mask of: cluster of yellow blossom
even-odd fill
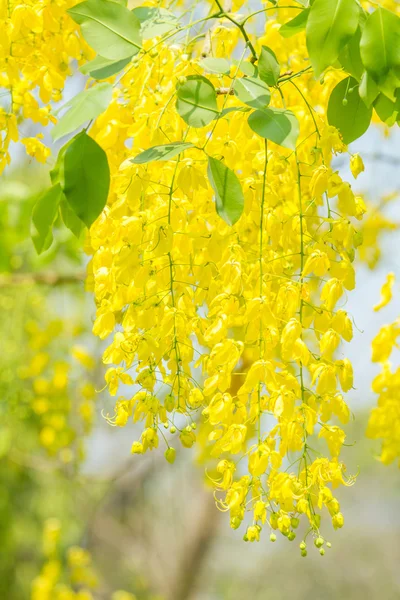
[[[95,365],[95,361],[84,347],[76,345],[69,349],[72,355],[72,361],[65,360],[65,343],[70,344],[78,331],[70,332],[65,322],[59,319],[50,321],[45,327],[40,327],[36,321],[31,321],[26,324],[31,358],[29,363],[19,369],[19,376],[30,381],[32,385],[33,396],[31,402],[31,407],[38,422],[39,438],[41,444],[50,455],[59,457],[62,462],[69,463],[75,458],[81,459],[83,455],[82,437],[90,432],[94,416],[94,403],[96,392],[89,376]]]
[[[384,464],[389,464],[396,459],[400,459],[400,367],[393,371],[389,359],[394,349],[399,347],[397,342],[400,337],[400,318],[388,325],[383,326],[372,342],[372,361],[381,363],[382,371],[375,378],[372,384],[372,389],[378,396],[378,402],[376,407],[372,409],[367,430],[367,434],[370,438],[382,440],[380,459]],[[383,286],[381,302],[375,306],[375,310],[379,310],[388,304],[392,298],[392,288],[394,284],[395,278],[393,273],[389,273]]]
[[[232,527],[238,528],[248,512],[251,520],[244,539],[258,541],[263,526],[278,531],[292,541],[301,516],[305,516],[317,547],[324,554],[324,541],[319,532],[321,512],[329,513],[335,528],[343,527],[343,517],[333,489],[351,482],[339,457],[349,412],[344,395],[353,385],[352,364],[341,353],[341,343],[352,340],[352,322],[344,308],[347,293],[355,286],[354,256],[363,239],[358,225],[366,209],[364,202],[331,166],[332,155],[347,151],[336,129],[327,124],[326,107],[331,90],[345,76],[342,70],[331,69],[318,82],[309,67],[304,33],[284,40],[278,28],[294,14],[290,8],[278,8],[276,14],[269,12],[265,32],[257,38],[257,51],[264,44],[274,50],[282,70],[277,86],[271,88],[271,106],[293,110],[301,126],[296,150],[290,151],[258,137],[249,126],[242,110],[225,111],[225,115],[200,130],[187,127],[175,110],[176,85],[190,75],[205,73],[199,60],[204,51],[202,35],[169,41],[146,40],[140,52],[114,84],[113,99],[106,111],[94,122],[89,134],[106,150],[112,175],[108,205],[91,228],[85,249],[92,257],[88,271],[88,288],[94,291],[97,309],[93,332],[102,339],[113,337],[102,358],[109,367],[105,377],[111,394],[117,396],[115,415],[108,420],[119,427],[138,420],[144,424],[141,438],[133,444],[132,451],[139,454],[157,447],[161,436],[168,435],[166,458],[172,463],[175,451],[169,444],[176,434],[185,448],[195,444],[197,420],[204,419],[209,429],[208,441],[218,474],[219,506],[230,513]],[[46,2],[11,5],[3,1],[0,6],[6,34],[2,43],[2,85],[10,91],[13,106],[3,116],[3,163],[8,161],[8,142],[17,138],[16,113],[46,125],[51,118],[50,100],[58,101],[71,58],[84,59],[90,54],[64,10],[75,2]],[[207,155],[220,159],[239,176],[246,204],[241,219],[231,228],[218,216],[207,176]],[[223,20],[207,31],[207,52],[216,57],[228,57],[240,46],[241,29]],[[231,67],[229,75],[207,75],[218,89],[219,109],[243,108],[231,92],[234,79],[247,75],[251,66],[244,53]],[[129,160],[150,146],[180,141],[191,142],[194,146],[173,160],[138,165]],[[24,140],[28,151],[42,161],[47,153],[31,140]],[[317,436],[326,445],[327,456],[320,455],[309,442]],[[361,159],[352,157],[351,167],[355,177],[363,169]],[[33,92],[36,88],[45,106],[40,109]],[[118,396],[120,384],[135,387]],[[305,540],[300,545],[303,556],[307,553]]]
[[[385,233],[393,232],[398,230],[398,224],[383,213],[388,204],[398,199],[398,193],[391,193],[382,197],[378,205],[369,204],[367,213],[362,225],[361,230],[363,238],[363,242],[359,249],[359,259],[364,262],[372,269],[377,265],[381,258],[382,254],[380,245],[382,237]]]
[[[61,100],[66,78],[72,74],[70,63],[72,59],[80,60],[92,57],[93,53],[78,35],[76,24],[66,15],[66,10],[75,4],[77,0],[0,0],[0,86],[5,93],[0,110],[0,173],[10,161],[9,147],[11,142],[20,141],[24,144],[27,154],[44,163],[50,154],[50,150],[42,143],[40,136],[26,137],[20,134],[19,125],[24,119],[24,129],[29,125],[29,121],[45,126],[56,120],[52,113],[52,103]]]
[[[353,260],[361,239],[357,225],[366,209],[363,201],[331,166],[332,155],[346,150],[337,131],[326,123],[325,108],[332,87],[344,76],[340,71],[329,71],[322,86],[307,69],[304,37],[282,39],[277,19],[271,19],[257,44],[268,44],[277,55],[283,75],[278,89],[272,89],[272,106],[290,108],[300,121],[300,136],[296,151],[285,150],[254,135],[241,111],[233,111],[204,129],[188,128],[176,113],[173,101],[177,82],[192,74],[203,72],[197,58],[201,48],[188,55],[185,48],[161,44],[138,60],[122,75],[110,106],[91,128],[91,134],[107,152],[112,171],[112,183],[108,206],[91,228],[85,249],[92,255],[87,282],[95,295],[98,310],[93,330],[101,339],[114,335],[102,358],[109,367],[106,378],[111,394],[117,396],[115,414],[109,421],[118,426],[141,421],[145,425],[140,440],[133,443],[132,452],[139,454],[157,447],[161,436],[170,435],[166,456],[172,463],[175,451],[169,445],[175,434],[185,448],[195,444],[197,420],[204,418],[209,428],[208,441],[220,477],[215,486],[225,495],[217,501],[221,509],[229,511],[233,528],[239,527],[248,511],[253,516],[244,539],[258,541],[263,526],[279,531],[291,541],[302,514],[306,516],[317,547],[324,553],[319,530],[321,509],[328,511],[335,529],[343,526],[343,516],[332,489],[351,483],[338,456],[346,436],[340,425],[347,422],[350,414],[343,395],[354,385],[351,361],[339,354],[339,345],[352,339],[352,322],[343,307],[355,283]],[[218,216],[206,175],[206,156],[199,149],[221,159],[239,176],[245,196],[244,214],[232,228]],[[127,160],[152,145],[185,140],[195,145],[177,160],[136,165]],[[210,32],[214,56],[228,56],[238,43],[239,30],[221,24]],[[208,76],[217,88],[228,89],[233,78],[242,76],[241,66],[232,66],[229,76]],[[315,453],[309,439],[315,435],[326,443],[328,458]],[[239,105],[229,93],[220,97],[220,109]],[[125,395],[118,395],[119,384],[125,385]],[[137,390],[132,396],[127,387],[135,384]],[[360,164],[352,164],[359,173]]]
[[[99,579],[93,567],[90,553],[85,549],[78,546],[68,547],[65,558],[60,551],[61,525],[58,519],[52,518],[46,521],[43,533],[43,550],[45,561],[40,573],[32,582],[31,600],[94,600],[94,594],[99,585]],[[109,600],[136,600],[136,596],[128,592],[122,590],[114,592]]]

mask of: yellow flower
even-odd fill
[[[337,348],[340,342],[340,337],[338,333],[332,329],[330,329],[325,332],[321,338],[320,343],[320,347],[321,355],[325,358],[331,359],[334,352]]]
[[[363,161],[359,154],[355,154],[351,156],[350,163],[350,168],[353,175],[356,180],[358,176],[358,175],[364,171],[365,169]]]
[[[158,447],[159,441],[158,435],[156,430],[153,428],[148,428],[143,432],[142,436],[143,444],[143,449],[145,453],[148,449],[153,450],[153,449]]]
[[[192,429],[188,427],[183,430],[180,434],[180,440],[182,444],[185,448],[189,448],[192,447],[196,440],[196,436]]]
[[[109,368],[105,375],[105,379],[108,386],[110,395],[114,396],[117,393],[120,381],[124,384],[133,384],[133,379],[129,374],[125,373],[123,367],[118,367],[116,368]]]
[[[332,457],[335,458],[339,455],[346,436],[340,428],[336,426],[331,426],[325,425],[320,429],[319,437],[322,437],[326,439],[330,452]]]
[[[39,162],[44,163],[46,162],[51,153],[50,149],[44,145],[41,141],[36,138],[30,137],[32,138],[24,138],[20,140],[24,145],[28,154],[33,157]]]
[[[391,324],[383,326],[376,337],[372,340],[372,361],[384,363],[388,359],[392,352],[394,346],[397,346],[396,340],[400,335],[400,321],[397,321]]]
[[[94,358],[90,355],[84,347],[80,346],[74,346],[71,351],[74,358],[83,365],[86,369],[93,369],[95,366],[95,362]]]
[[[144,447],[142,443],[136,441],[132,443],[131,449],[131,453],[134,454],[143,454],[144,452]]]
[[[387,305],[391,301],[392,297],[392,289],[395,281],[395,277],[394,273],[389,273],[387,276],[386,281],[383,285],[381,291],[381,301],[374,306],[374,311],[378,311]]]

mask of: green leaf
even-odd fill
[[[102,0],[87,0],[76,5],[67,11],[74,21],[80,25],[83,36],[89,45],[102,56],[111,60],[120,60],[136,55],[141,48],[140,22],[135,14],[119,3]]]
[[[307,9],[302,10],[298,15],[291,20],[281,26],[279,30],[280,34],[285,38],[288,38],[304,30],[305,30],[310,9],[306,8]]]
[[[63,195],[60,184],[56,184],[41,195],[33,209],[32,216],[32,239],[38,255],[50,248],[53,240],[52,229],[55,220],[57,216],[59,205]]]
[[[193,143],[185,142],[176,142],[163,145],[154,146],[144,151],[131,160],[132,163],[137,164],[144,164],[149,162],[158,161],[165,161],[169,160],[173,158],[185,150],[194,147]]]
[[[259,79],[251,77],[245,77],[247,78],[237,79],[234,83],[234,91],[238,98],[245,104],[253,108],[265,108],[270,103],[270,91],[267,85]]]
[[[361,58],[360,49],[361,29],[359,26],[357,30],[346,46],[343,47],[339,55],[339,61],[347,73],[360,81],[364,70],[363,64]]]
[[[326,68],[334,63],[337,59],[341,50],[355,33],[357,29],[360,17],[360,8],[356,0],[316,0],[311,7],[306,28],[306,34],[307,46],[311,63],[315,72],[318,77]]]
[[[359,94],[361,98],[368,107],[370,107],[377,97],[379,93],[379,89],[378,86],[368,71],[364,71],[364,72],[361,78],[359,89]]]
[[[365,133],[369,126],[372,115],[372,108],[368,108],[359,95],[359,87],[356,79],[349,77],[340,82],[333,90],[329,99],[327,114],[329,124],[335,126],[340,132],[343,138],[344,143],[348,144],[355,140]],[[350,88],[354,90],[349,94]]]
[[[154,7],[140,6],[132,10],[133,14],[137,17],[140,22],[141,32],[143,39],[151,39],[155,37],[160,36],[172,30],[178,26],[178,21],[175,15],[166,9]]]
[[[258,61],[258,74],[261,80],[262,80],[270,86],[275,86],[279,78],[280,70],[280,66],[277,60],[275,53],[269,48],[263,45],[261,51]]]
[[[390,69],[400,66],[400,18],[392,12],[383,8],[379,8],[371,14],[370,14],[366,22],[362,33],[360,47],[362,61],[365,67],[378,83],[381,78],[387,74]]]
[[[400,67],[398,70],[398,76],[394,69],[389,70],[389,72],[379,80],[379,88],[381,92],[394,102],[396,99],[396,93],[398,88],[400,88]]]
[[[236,174],[219,160],[209,157],[208,160],[208,178],[215,194],[217,213],[230,225],[234,225],[239,219],[243,211],[244,205],[244,198],[241,186]]]
[[[256,110],[249,116],[248,121],[249,126],[254,132],[262,137],[282,146],[293,150],[295,149],[299,133],[299,124],[297,118],[291,111],[287,110],[273,108],[269,108],[264,110]]]
[[[216,119],[223,118],[227,116],[229,114],[233,112],[249,112],[251,108],[240,106],[235,106],[231,107],[228,107],[223,109],[215,118]]]
[[[63,222],[66,227],[73,233],[75,237],[79,239],[83,230],[86,228],[85,224],[77,217],[75,213],[70,206],[64,196],[63,196],[60,203],[60,211]]]
[[[211,73],[220,74],[224,74],[226,75],[230,73],[230,65],[229,61],[223,58],[215,58],[209,57],[211,58],[206,58],[200,61],[200,65],[207,71]]]
[[[380,119],[389,126],[394,125],[400,113],[400,93],[394,102],[390,100],[383,94],[379,94],[379,95],[374,104],[375,111],[376,111]]]
[[[258,70],[257,68],[254,64],[249,61],[245,61],[234,59],[233,60],[233,64],[237,66],[242,73],[249,77],[257,77]]]
[[[70,207],[78,218],[89,228],[102,211],[107,200],[110,182],[110,172],[106,154],[96,142],[84,132],[76,136],[67,148],[64,157],[63,181],[61,182],[66,199]]]
[[[217,104],[217,97],[215,89],[212,83],[204,77],[195,75],[190,75],[184,83],[177,86],[177,99],[176,106],[178,113],[188,125],[197,128],[205,126],[210,123],[219,112]]]
[[[51,132],[54,142],[77,129],[89,120],[97,118],[101,113],[105,111],[112,99],[112,86],[108,83],[101,83],[81,92],[61,108],[68,108],[68,110],[60,119]]]
[[[63,158],[65,154],[67,147],[71,142],[71,140],[60,149],[56,162],[54,166],[50,171],[50,178],[53,185],[60,183],[63,179],[63,169],[64,165]]]
[[[107,59],[99,55],[81,67],[80,70],[84,75],[90,75],[94,79],[99,80],[106,79],[116,74],[122,70],[130,61],[132,57],[125,58],[118,61]]]

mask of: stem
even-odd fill
[[[250,40],[250,39],[243,25],[238,22],[232,17],[224,11],[224,9],[219,0],[215,0],[216,3],[221,12],[221,17],[224,17],[234,24],[237,28],[238,27],[244,39],[252,54],[252,61],[253,63],[257,61],[258,57],[254,47]]]
[[[304,259],[305,255],[304,250],[303,211],[301,185],[301,176],[299,162],[296,150],[295,155],[297,167],[297,181],[299,200],[300,233],[300,296],[299,319],[302,327],[303,310],[304,302],[302,296],[303,277]],[[300,463],[304,461],[305,477],[306,478],[305,483],[306,489],[308,486],[308,476],[307,453],[308,446],[307,445],[307,439],[308,435],[306,430],[305,419],[303,423],[304,441],[304,445]],[[302,361],[299,368],[301,391],[301,405],[305,404],[305,392]],[[307,496],[310,509],[310,513],[314,513],[314,508],[312,504],[310,493],[307,493]],[[304,416],[304,408],[303,411]]]
[[[226,92],[221,112],[225,107],[229,97],[233,92],[233,87],[240,69],[241,64],[243,60],[246,48],[244,50],[238,63],[235,73],[233,77],[229,88],[227,88],[228,91]],[[208,143],[212,137],[214,133],[216,127],[220,119],[219,114],[216,119],[212,129],[208,136],[202,149],[204,151]]]
[[[299,11],[304,10],[304,7],[290,5],[286,6],[287,5],[280,6],[274,5],[274,6],[267,8],[262,9],[255,11],[247,16],[242,22],[243,27],[245,23],[254,16],[265,12],[278,10],[279,9],[292,9],[301,10]]]
[[[263,229],[265,197],[266,180],[268,161],[268,144],[266,139],[264,140],[265,156],[263,175],[263,180],[260,215],[260,231],[259,254],[260,284],[259,292],[261,301],[263,298]],[[261,383],[258,386],[258,443],[261,444]],[[260,315],[259,344],[260,359],[262,359],[264,353],[263,342],[263,337],[262,318]]]

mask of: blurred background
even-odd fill
[[[229,529],[229,520],[219,513],[195,449],[180,451],[173,467],[164,460],[162,449],[144,456],[130,456],[131,442],[138,437],[134,424],[122,429],[110,426],[103,415],[112,414],[114,401],[104,390],[104,369],[100,360],[104,345],[90,333],[94,309],[92,298],[84,289],[85,257],[81,243],[60,227],[50,250],[38,258],[30,238],[30,216],[33,204],[47,180],[48,172],[22,155],[14,157],[13,166],[3,176],[0,191],[0,352],[0,600],[96,599],[101,600],[261,600],[306,599],[396,599],[400,597],[400,475],[397,464],[385,468],[376,458],[380,444],[364,437],[370,408],[377,401],[369,387],[378,367],[370,362],[370,345],[380,326],[399,317],[399,305],[393,302],[383,312],[372,312],[388,270],[400,277],[399,198],[400,136],[397,130],[389,139],[382,129],[373,129],[350,149],[361,154],[367,168],[353,187],[367,197],[371,209],[364,223],[364,244],[361,248],[356,291],[349,295],[347,309],[355,318],[355,336],[346,353],[355,365],[355,387],[349,403],[355,418],[348,428],[344,457],[349,473],[358,473],[356,485],[339,493],[346,521],[342,531],[324,530],[333,547],[324,557],[311,551],[305,560],[298,550],[301,532],[294,543],[281,538],[273,545],[265,535],[259,544],[244,544],[241,532]],[[349,178],[348,163],[337,157],[335,166]]]

